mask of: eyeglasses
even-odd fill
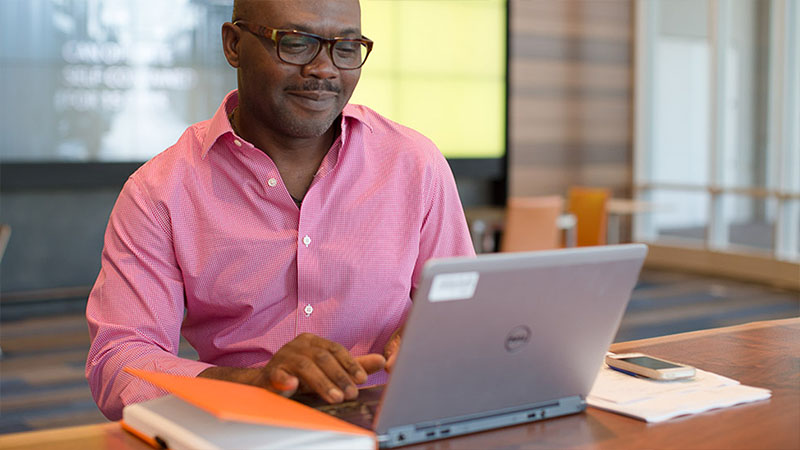
[[[258,36],[272,40],[276,45],[277,54],[280,60],[286,63],[296,65],[306,65],[315,59],[322,49],[324,43],[328,43],[328,52],[335,67],[345,70],[358,69],[363,65],[372,49],[373,41],[363,36],[358,39],[337,37],[330,39],[313,34],[294,30],[279,30],[245,21],[239,20],[233,23],[245,30]]]

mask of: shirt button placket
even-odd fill
[[[313,306],[311,304],[307,304],[302,310],[306,318],[310,317],[314,310]],[[307,248],[308,248],[311,242],[311,238],[307,234],[301,239],[301,243]],[[301,258],[300,252],[298,252],[298,258]],[[302,296],[299,297],[302,298]]]

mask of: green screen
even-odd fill
[[[506,101],[505,90],[506,58],[506,0],[362,0],[362,33],[375,42],[351,102],[368,106],[393,120],[417,130],[433,140],[447,158],[496,158],[505,154]]]

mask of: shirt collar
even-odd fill
[[[234,90],[227,94],[222,103],[210,121],[204,138],[202,144],[202,150],[201,157],[205,158],[208,152],[221,136],[229,133],[233,136],[233,131],[228,116],[238,105],[238,90]]]
[[[227,134],[233,135],[233,130],[228,117],[231,112],[238,106],[238,90],[234,90],[228,93],[214,115],[209,122],[208,128],[202,143],[202,150],[201,157],[204,158],[217,141],[223,136]],[[348,123],[352,119],[364,124],[372,133],[373,129],[366,119],[365,112],[363,108],[348,104],[343,108],[341,129],[343,136],[346,136]]]
[[[342,115],[343,119],[342,124],[343,135],[346,125],[347,127],[347,119],[354,119],[361,123],[371,132],[373,132],[372,126],[367,119],[366,114],[365,108],[358,105],[351,104],[347,104],[343,110]]]

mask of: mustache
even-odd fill
[[[301,85],[299,84],[288,86],[287,90],[294,91],[328,91],[333,92],[337,94],[341,92],[341,88],[329,80],[306,80]]]

